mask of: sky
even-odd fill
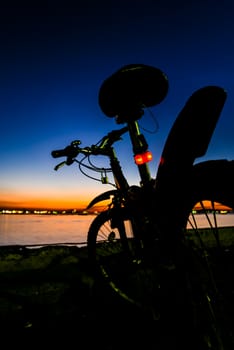
[[[53,167],[61,160],[51,158],[51,150],[63,148],[76,139],[81,140],[83,147],[96,143],[108,132],[119,127],[113,119],[105,116],[98,105],[98,91],[104,79],[126,64],[139,63],[151,65],[160,69],[167,75],[169,82],[169,92],[161,104],[146,111],[140,122],[140,127],[147,140],[154,157],[149,166],[153,177],[155,177],[160,156],[168,134],[176,117],[192,93],[205,85],[219,85],[227,91],[227,99],[214,133],[206,155],[196,161],[221,158],[234,159],[234,144],[233,140],[234,118],[234,0],[199,0],[195,1],[149,0],[81,0],[73,2],[69,0],[33,1],[28,4],[23,1],[8,1],[0,4],[0,119],[1,123],[0,134],[0,207],[76,208],[80,206],[86,206],[93,197],[102,192],[113,188],[90,179],[81,174],[76,166],[64,167],[56,172]],[[139,184],[139,175],[134,163],[129,138],[125,134],[122,141],[116,144],[116,151],[130,184]]]

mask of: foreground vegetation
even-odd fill
[[[123,300],[110,289],[102,280],[95,279],[89,265],[86,247],[79,248],[75,246],[48,246],[33,248],[18,246],[0,247],[0,329],[33,330],[70,329],[76,327],[80,322],[91,321],[106,323],[124,318],[124,322],[141,322],[148,320],[148,316]],[[225,314],[225,321],[223,325],[227,337],[234,339],[234,304],[233,300],[234,292],[234,278],[233,274],[234,264],[234,228],[223,228],[220,233],[221,250],[217,248],[217,238],[210,230],[202,230],[200,234],[211,257],[212,266],[223,303]],[[188,234],[188,239],[193,241],[199,245],[199,238]],[[109,348],[105,349],[115,349],[115,347]],[[150,334],[155,336],[155,328],[154,333]]]

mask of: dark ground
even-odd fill
[[[98,321],[102,319],[116,318],[122,306],[126,307],[126,302],[122,301],[103,281],[99,280],[94,283],[94,276],[88,264],[87,253],[86,248],[71,247],[65,246],[49,246],[33,249],[18,246],[0,247],[0,325],[6,327],[15,327],[24,329],[37,328],[47,328],[68,327],[74,324],[74,320],[78,321]]]
[[[103,347],[103,335],[101,336],[103,349],[116,349],[120,347],[123,334],[129,334],[132,325],[137,325],[141,333],[137,331],[130,336],[132,345],[134,340],[137,346],[144,338],[144,349],[157,349],[156,345],[159,338],[163,338],[165,345],[169,334],[168,329],[162,329],[158,321],[151,322],[153,318],[122,299],[103,281],[95,278],[89,267],[86,247],[80,248],[73,246],[47,246],[34,249],[18,246],[0,247],[0,328],[2,332],[9,331],[13,334],[15,332],[34,332],[55,331],[68,332],[86,325],[89,330],[91,325],[102,328],[106,337],[111,337],[112,341]],[[233,338],[234,324],[234,247],[229,247],[223,251],[222,257],[215,253],[214,260],[216,276],[223,300],[225,319],[223,326],[225,330],[225,337]],[[181,315],[176,315],[179,321]],[[230,346],[224,350],[234,348]],[[144,326],[151,323],[150,327]],[[92,341],[92,336],[87,341]]]

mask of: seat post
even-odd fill
[[[148,145],[145,140],[144,136],[140,133],[138,123],[135,119],[134,121],[129,121],[128,123],[129,133],[131,140],[133,149],[134,157],[137,153],[141,153],[146,151],[148,147]],[[151,181],[151,177],[148,165],[147,163],[143,163],[145,164],[137,165],[141,180],[141,184],[143,185],[147,185]]]

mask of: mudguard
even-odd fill
[[[191,199],[191,186],[197,179],[193,179],[193,174],[194,160],[198,157],[205,155],[210,141],[226,99],[226,93],[223,88],[216,86],[207,86],[198,90],[193,93],[176,119],[166,141],[162,154],[155,181],[155,194],[152,201],[152,211],[157,217],[158,226],[164,231],[171,232],[171,236],[167,241],[173,242],[173,236],[176,236],[175,231],[175,227],[181,228],[184,223],[183,221],[187,214],[188,203]],[[208,168],[204,165],[203,172]],[[167,210],[171,206],[174,210]]]
[[[107,191],[97,196],[90,202],[86,208],[86,209],[90,209],[92,207],[96,204],[100,202],[111,198],[111,196],[115,196],[117,194],[118,190],[110,190],[108,191]]]
[[[158,180],[165,175],[168,171],[178,173],[178,167],[186,168],[186,166],[191,166],[196,158],[204,156],[207,150],[210,141],[226,99],[227,94],[223,88],[216,86],[205,86],[192,94],[177,117],[171,129],[165,144],[158,169],[157,176]]]

